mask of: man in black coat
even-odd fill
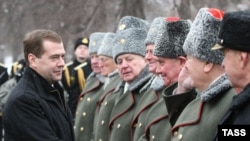
[[[61,37],[55,32],[48,30],[38,29],[26,34],[23,43],[25,60],[27,64],[23,77],[21,78],[16,86],[11,93],[7,101],[3,114],[3,125],[5,133],[4,138],[5,141],[44,141],[48,140],[52,141],[75,141],[72,122],[73,120],[69,107],[65,103],[63,94],[63,90],[58,83],[61,79],[63,68],[65,64],[64,61],[65,52]]]
[[[240,128],[241,127],[236,127],[236,125],[248,125],[248,132],[244,127],[242,128],[245,133],[241,134],[241,133],[234,139],[243,140],[249,140],[250,124],[250,72],[249,74],[250,66],[250,25],[250,11],[238,11],[236,12],[230,12],[225,14],[222,22],[219,37],[219,41],[217,45],[211,49],[213,50],[220,49],[224,52],[224,59],[222,64],[231,82],[234,87],[238,88],[240,93],[232,99],[232,103],[230,108],[224,116],[220,124],[222,125],[228,125],[223,128]],[[227,132],[222,132],[222,130],[218,130],[218,136],[215,140],[219,139],[220,140],[224,140],[231,139],[231,137],[223,136],[220,135],[227,134]]]

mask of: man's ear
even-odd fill
[[[240,52],[240,59],[239,63],[240,61],[240,66],[241,68],[245,68],[246,67],[248,63],[250,58],[249,57],[250,54],[246,52]]]
[[[203,70],[205,72],[210,72],[214,66],[214,64],[209,62],[205,62]]]
[[[180,66],[183,66],[180,68],[184,67],[187,59],[185,57],[181,56],[180,56],[178,58],[180,61]]]
[[[37,66],[36,59],[37,59],[35,55],[31,53],[29,53],[28,56],[28,60],[29,64],[32,68],[36,68]]]

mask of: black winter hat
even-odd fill
[[[236,12],[231,12],[225,13],[224,17],[221,24],[221,29],[219,34],[219,38],[218,45],[217,45],[211,49],[214,50],[225,48],[229,48],[235,50],[250,52],[250,11],[238,11]]]
[[[89,43],[89,39],[86,37],[81,37],[79,38],[75,41],[74,50],[80,45],[86,45],[88,48]]]

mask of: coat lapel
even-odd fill
[[[92,91],[97,88],[99,88],[102,84],[96,77],[92,79],[89,79],[89,81],[85,87],[84,91],[81,93],[80,97],[84,97],[83,96],[91,91]]]
[[[190,116],[185,116],[185,118],[184,116],[185,120],[180,120],[182,122],[178,122],[178,119],[175,125],[171,130],[172,130],[172,132],[176,130],[180,127],[184,126],[191,125],[198,123],[200,121],[202,112],[203,110],[204,102],[200,102],[200,100],[198,97],[195,101],[195,102],[199,102],[200,103],[199,105],[201,106],[197,107],[193,107],[197,105],[198,104],[191,104],[192,106],[188,108],[193,109],[191,110],[186,110],[190,112],[189,115]],[[181,117],[179,118],[181,119]]]
[[[158,94],[151,89],[147,91],[140,100],[139,104],[135,112],[134,119],[133,117],[132,124],[134,124],[137,120],[137,119],[141,113],[150,107],[159,100],[159,98]]]
[[[117,104],[115,105],[113,110],[111,114],[111,119],[109,123],[109,127],[111,128],[112,126],[114,121],[118,118],[123,115],[131,109],[135,103],[135,99],[132,93],[128,91],[125,93],[121,95],[123,95],[119,100]],[[121,94],[120,92],[119,94]]]

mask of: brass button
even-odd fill
[[[102,120],[101,122],[102,126],[104,124],[104,120]]]
[[[105,107],[107,105],[107,101],[105,101],[104,103]]]
[[[84,131],[84,127],[82,127],[81,126],[80,131]]]
[[[155,136],[153,134],[151,138],[152,140],[153,141],[155,140]]]
[[[84,118],[86,116],[86,112],[83,112],[82,115]]]
[[[126,26],[125,24],[121,24],[119,27],[119,30],[123,30]]]
[[[140,129],[142,125],[142,123],[139,123],[138,126]]]
[[[91,99],[89,96],[87,99],[88,102],[92,100]]]
[[[118,123],[117,128],[120,128],[121,125],[119,124]]]
[[[174,136],[178,135],[178,132],[176,130],[174,133]]]
[[[178,137],[179,140],[182,140],[183,136],[181,133]]]

